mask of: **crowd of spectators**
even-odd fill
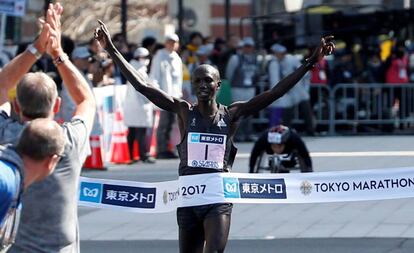
[[[193,32],[188,37],[187,41],[176,39],[177,47],[173,50],[181,60],[178,64],[170,77],[162,76],[159,62],[151,64],[154,59],[163,58],[167,60],[172,54],[168,53],[161,57],[163,51],[171,38],[168,34],[165,41],[158,41],[153,37],[146,37],[140,42],[127,41],[121,34],[114,34],[113,39],[115,45],[129,62],[146,61],[145,68],[148,74],[160,88],[169,93],[179,96],[192,103],[196,102],[190,83],[192,71],[200,64],[209,64],[217,67],[222,78],[230,84],[232,101],[247,100],[259,92],[272,87],[281,79],[293,71],[308,55],[311,49],[299,49],[294,52],[288,52],[286,46],[281,43],[276,43],[266,50],[256,48],[257,42],[250,37],[241,38],[232,34],[227,41],[222,38],[215,38],[203,35],[199,32]],[[299,117],[305,121],[303,129],[308,135],[314,135],[315,123],[313,112],[320,102],[320,95],[311,90],[312,84],[319,84],[326,85],[332,88],[339,84],[348,83],[377,83],[400,84],[414,82],[414,46],[381,35],[375,42],[368,45],[359,43],[347,44],[340,42],[334,55],[321,60],[313,70],[301,80],[299,84],[287,94],[272,105],[266,113],[269,125],[284,124],[290,127],[293,117],[293,108],[299,108]],[[98,42],[92,39],[87,43],[77,44],[68,37],[62,37],[62,44],[66,52],[89,81],[92,88],[116,84],[125,84],[126,80]],[[46,58],[42,58],[33,66],[32,71],[41,70],[50,74],[61,88],[59,77],[52,63]],[[247,118],[236,137],[237,141],[253,140],[255,131],[251,121]],[[162,114],[161,121],[164,133],[159,133],[159,139],[168,141],[173,117]],[[175,78],[181,79],[178,86],[162,87],[166,82]],[[172,155],[167,152],[166,144],[158,143],[160,149],[167,157]],[[394,107],[399,105],[401,94],[396,88]],[[353,99],[349,99],[356,94],[350,94],[345,103],[356,103]],[[23,52],[27,45],[21,45],[17,53]],[[139,56],[143,49],[148,50],[148,55]],[[99,134],[99,126],[95,126],[95,131]]]

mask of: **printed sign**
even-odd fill
[[[12,16],[23,16],[25,15],[26,5],[26,1],[24,0],[0,0],[0,13],[1,13]]]
[[[226,198],[238,198],[261,199],[287,199],[286,190],[286,185],[284,179],[265,179],[243,178],[223,178],[223,184],[224,194]]]
[[[115,185],[105,184],[103,186],[103,192],[104,194],[102,200],[102,204],[107,204],[120,206],[142,208],[154,208],[155,206],[156,188],[149,188],[135,187]]]

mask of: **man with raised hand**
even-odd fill
[[[197,97],[197,103],[193,105],[180,98],[174,97],[159,89],[155,88],[149,84],[150,80],[134,69],[123,57],[113,43],[106,25],[99,20],[100,25],[95,32],[95,37],[108,52],[121,71],[135,89],[146,97],[156,105],[162,109],[178,115],[178,122],[182,142],[177,146],[180,159],[178,172],[180,176],[210,173],[230,172],[237,150],[233,144],[233,138],[242,118],[249,116],[263,109],[282,96],[298,82],[305,74],[309,70],[325,55],[333,53],[334,45],[332,36],[322,38],[319,47],[315,50],[310,58],[294,72],[282,80],[274,87],[246,101],[237,101],[227,107],[216,102],[216,96],[221,83],[219,72],[213,66],[205,64],[197,67],[192,74],[191,81],[193,89]],[[207,205],[177,208],[177,218],[179,229],[179,245],[181,253],[205,253],[224,252],[229,233],[232,208],[232,203],[219,203]],[[201,144],[201,134],[206,137],[205,141]]]
[[[89,149],[89,136],[92,126],[96,107],[93,95],[86,81],[64,52],[61,46],[61,28],[60,19],[63,9],[60,3],[50,4],[43,25],[42,31],[36,41],[27,50],[16,57],[0,71],[0,134],[0,144],[15,143],[23,128],[25,122],[38,118],[48,118],[53,119],[55,114],[59,111],[60,101],[54,81],[44,73],[31,73],[25,74],[40,56],[46,52],[51,56],[66,87],[76,106],[73,118],[62,125],[65,136],[65,148],[62,159],[58,163],[54,172],[42,182],[34,183],[23,195],[22,201],[23,205],[21,221],[15,243],[9,252],[63,252],[68,253],[79,252],[79,239],[77,209],[79,179],[81,168]],[[9,117],[10,105],[5,94],[17,85],[17,95],[13,105],[20,118],[20,122],[14,121]]]

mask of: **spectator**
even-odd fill
[[[311,74],[310,83],[313,84],[326,84],[328,83],[329,67],[327,60],[324,58],[322,58],[315,66],[310,72]],[[312,51],[312,49],[311,49],[309,50],[308,51],[308,56]]]
[[[183,63],[188,66],[190,64],[194,64],[197,60],[196,53],[198,49],[203,43],[203,37],[201,33],[199,32],[194,32],[190,34],[189,42],[182,51],[181,55]]]
[[[287,49],[283,45],[279,44],[273,44],[271,48],[273,55],[272,59],[269,61],[267,70],[269,77],[269,84],[270,88],[274,87],[278,82],[291,73],[301,64],[298,59],[291,55],[286,55]],[[278,125],[282,123],[287,126],[290,127],[293,116],[293,110],[294,104],[292,94],[289,90],[285,95],[280,98],[270,105],[268,109],[269,115],[269,126],[273,126]]]
[[[405,52],[405,49],[403,45],[398,45],[393,54],[387,59],[388,63],[388,67],[386,70],[386,83],[395,84],[409,83],[408,74],[408,58]]]
[[[92,39],[94,38],[90,39],[88,45],[88,49],[90,53],[92,56],[100,54],[103,50],[99,43],[94,39]]]
[[[334,59],[337,59],[334,64],[332,78],[331,82],[332,86],[334,86],[339,83],[354,83],[356,79],[355,73],[356,73],[354,65],[352,59],[352,54],[346,49],[341,49],[343,50],[338,50],[337,54],[335,54],[336,58]]]
[[[383,83],[384,81],[383,66],[381,61],[379,52],[369,52],[369,54],[366,69],[366,82],[371,83]]]
[[[64,145],[65,141],[62,128],[54,121],[49,119],[36,119],[27,124],[21,135],[16,147],[10,145],[4,146],[0,145],[0,244],[0,249],[9,248],[14,241],[17,228],[19,221],[19,217],[17,214],[20,203],[22,192],[35,182],[39,182],[52,173],[64,150]]]
[[[127,90],[124,103],[124,123],[129,128],[127,138],[131,160],[134,158],[134,142],[137,141],[139,149],[140,160],[145,163],[154,163],[155,159],[149,155],[149,148],[146,136],[147,129],[153,126],[153,104],[146,98],[134,89],[132,85],[128,82]],[[147,71],[147,67],[149,63],[149,52],[146,48],[140,47],[134,51],[134,58],[130,62],[131,65],[144,76],[148,79]]]
[[[385,65],[389,67],[386,69],[386,83],[393,84],[404,84],[409,82],[408,71],[408,57],[405,51],[405,47],[402,45],[398,45],[394,50],[393,54],[388,58]],[[394,96],[393,107],[397,112],[399,118],[401,119],[405,118],[407,113],[407,109],[402,107],[407,103],[407,96],[402,91],[402,87],[394,88]],[[398,126],[402,128],[402,125]],[[398,125],[398,123],[395,124]]]
[[[161,90],[172,96],[181,98],[182,96],[183,68],[181,59],[176,52],[179,45],[179,37],[175,34],[166,35],[165,48],[158,51],[154,57],[151,67],[150,77],[157,82]],[[174,158],[178,157],[172,152],[168,150],[168,145],[170,140],[172,128],[175,118],[175,114],[167,111],[161,110],[160,119],[157,134],[157,158],[163,159]]]
[[[227,63],[224,58],[224,54],[226,50],[226,44],[225,40],[221,38],[217,38],[214,43],[214,47],[210,57],[212,63],[217,66],[221,76],[225,76],[225,71],[226,63]]]
[[[91,81],[93,87],[100,87],[109,85],[113,85],[115,84],[115,80],[116,79],[112,78],[114,69],[114,65],[111,59],[109,59],[109,58],[105,52],[102,52],[89,58],[89,62],[90,62],[88,70],[88,75],[87,80]]]
[[[36,41],[25,51],[17,56],[0,71],[0,125],[0,144],[16,143],[24,126],[23,122],[28,122],[37,118],[46,118],[53,119],[55,114],[59,110],[60,100],[57,96],[56,85],[50,77],[43,73],[31,73],[25,74],[35,62],[46,51],[54,61],[68,91],[76,104],[76,109],[70,122],[66,122],[62,126],[65,138],[65,150],[54,172],[43,181],[32,184],[26,191],[22,199],[23,206],[20,225],[15,243],[8,252],[79,252],[79,235],[77,217],[77,207],[80,170],[88,152],[88,137],[92,127],[96,107],[93,95],[85,79],[64,53],[60,43],[60,18],[63,8],[58,4],[50,4],[46,17],[46,23]],[[9,118],[9,103],[4,94],[17,85],[17,97],[14,102],[21,121],[15,121]]]
[[[190,74],[194,71],[195,68],[202,64],[209,64],[211,65],[212,63],[209,58],[211,51],[206,45],[201,45],[196,52],[197,59],[196,62],[193,63],[188,65],[188,67]]]
[[[114,34],[113,38],[113,42],[117,47],[123,55],[128,61],[132,59],[132,54],[129,50],[128,44],[126,38],[120,33],[116,33],[118,34]],[[124,84],[127,82],[126,81],[125,77],[121,74],[119,69],[115,66],[114,77],[116,79],[116,83],[119,84]]]
[[[148,55],[149,63],[149,64],[147,68],[148,73],[150,73],[150,68],[153,56],[154,56],[157,50],[157,42],[155,38],[151,36],[148,36],[143,39],[141,43],[142,47],[147,49],[149,52],[149,57]]]
[[[243,38],[243,41],[241,53],[231,56],[226,68],[226,79],[229,80],[232,88],[232,101],[246,101],[252,98],[256,92],[256,86],[255,86],[259,72],[259,66],[254,46],[255,46],[254,40],[250,37]],[[252,126],[250,118],[245,118],[241,124],[240,130],[236,136],[236,141],[247,141],[252,139]]]
[[[196,53],[196,62],[189,64],[186,71],[188,71],[188,77],[184,77],[183,84],[183,99],[184,99],[188,102],[192,103],[196,102],[196,97],[192,89],[190,79],[191,79],[191,75],[196,67],[202,64],[211,64],[211,62],[209,58],[211,51],[207,45],[203,45],[198,48],[198,49]]]
[[[142,47],[146,48],[149,52],[149,56],[153,55],[155,52],[155,50],[157,42],[155,38],[151,36],[148,36],[144,38],[141,43]]]
[[[221,76],[225,77],[226,75],[226,69],[228,62],[233,55],[237,54],[240,48],[241,44],[240,38],[239,37],[235,35],[231,35],[229,38],[228,42],[227,40],[227,45],[225,50],[223,53],[222,57],[223,65],[223,69],[218,71],[224,74]]]

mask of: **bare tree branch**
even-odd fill
[[[94,29],[97,27],[97,19],[101,19],[107,24],[108,28],[113,34],[121,31],[121,19],[120,21],[121,11],[120,0],[108,0],[104,1],[94,0],[60,0],[65,9],[62,17],[62,30],[64,34],[77,41],[87,41],[92,38]],[[128,36],[135,38],[140,30],[147,26],[160,26],[172,22],[167,14],[167,0],[128,0],[128,17],[127,28]]]

